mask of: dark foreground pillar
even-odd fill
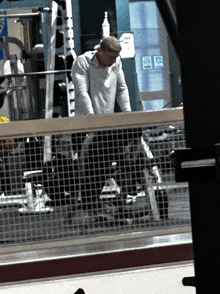
[[[215,144],[220,142],[220,36],[220,2],[217,0],[211,1],[185,0],[183,1],[176,1],[179,45],[179,53],[181,66],[184,112],[187,147],[191,148],[194,152],[198,149],[206,154],[212,150],[215,154]],[[192,226],[195,261],[196,288],[198,293],[210,294],[219,292],[220,286],[220,183],[213,172],[213,177],[207,177],[208,180],[199,179],[193,183],[189,178],[191,210]]]

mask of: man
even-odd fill
[[[74,63],[72,69],[72,77],[75,88],[75,114],[78,115],[105,114],[109,114],[114,113],[115,103],[117,101],[122,111],[131,111],[130,101],[128,89],[125,80],[121,61],[119,56],[121,49],[120,41],[114,36],[103,38],[95,51],[89,51],[78,57]]]
[[[123,112],[131,111],[130,101],[128,89],[125,80],[121,61],[119,55],[122,48],[119,41],[116,37],[111,36],[102,39],[96,50],[87,52],[77,58],[72,67],[72,78],[75,89],[75,112],[76,116],[83,115],[106,114],[114,113],[116,99],[119,106]],[[102,154],[103,149],[108,153],[103,144],[108,141],[102,131],[101,134],[91,133],[87,136],[82,145],[81,153],[79,157],[79,161],[83,166],[83,171],[84,175],[80,177],[81,195],[84,209],[97,209],[99,205],[97,205],[105,180],[109,173],[109,165],[111,165],[110,159],[106,154]],[[97,141],[102,142],[101,146]],[[115,144],[113,141],[108,143]]]
[[[111,36],[103,39],[98,46],[95,51],[90,51],[78,57],[72,67],[72,77],[75,88],[75,111],[76,115],[108,114],[114,113],[116,99],[123,113],[131,110],[129,95],[127,86],[125,80],[121,62],[119,55],[121,50],[121,46],[118,39]],[[136,144],[141,145],[143,149],[140,139],[142,135],[142,130],[132,133],[120,131],[113,131],[90,133],[83,142],[81,154],[79,158],[81,164],[83,161],[82,169],[84,174],[80,178],[80,187],[82,200],[84,209],[92,209],[94,214],[98,214],[98,210],[100,206],[99,199],[106,179],[110,174],[111,166],[111,162],[117,162],[119,168],[123,169],[123,176],[129,175],[133,178],[135,189],[136,185],[137,172],[138,167],[126,165],[126,161],[124,158],[124,152],[123,145],[128,143],[124,141],[131,139],[135,139]],[[141,165],[139,172],[143,168]]]

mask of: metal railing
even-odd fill
[[[190,227],[190,219],[188,185],[184,183],[176,183],[170,155],[173,149],[185,147],[185,141],[182,108],[159,111],[124,113],[102,116],[95,116],[12,122],[0,124],[0,146],[2,154],[0,168],[1,175],[0,218],[0,236],[1,246],[7,251],[8,245],[17,244],[41,244],[49,240],[55,242],[79,240],[86,237],[88,242],[94,238],[138,232],[149,233],[156,236],[160,230],[173,229],[177,232],[184,227]],[[52,156],[50,161],[45,161],[45,152],[49,152]],[[51,144],[46,144],[49,137]],[[44,147],[49,145],[50,150]]]

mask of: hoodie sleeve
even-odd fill
[[[89,74],[88,69],[89,65],[87,61],[81,56],[79,56],[74,63],[72,67],[72,77],[74,85],[75,91],[75,107],[76,115],[85,115],[94,114],[94,112],[89,94]]]
[[[129,94],[128,88],[125,80],[124,73],[122,69],[122,64],[120,59],[119,62],[119,67],[117,81],[116,98],[118,103],[120,107],[123,112],[127,112],[131,111],[130,99]]]

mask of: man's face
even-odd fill
[[[102,65],[104,66],[108,66],[108,67],[112,66],[115,62],[117,57],[119,56],[119,52],[111,51],[102,51]]]

